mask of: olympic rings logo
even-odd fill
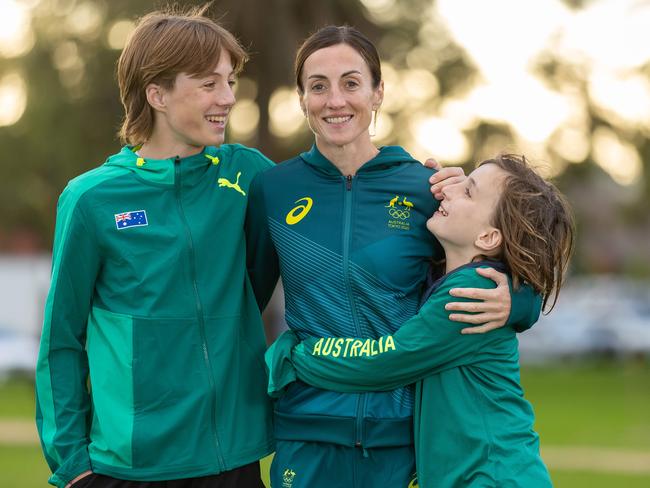
[[[389,215],[394,218],[404,220],[409,218],[410,216],[410,211],[396,208],[390,208],[389,211]]]
[[[292,225],[296,224],[302,220],[309,212],[313,204],[313,200],[309,197],[304,197],[293,203],[305,202],[305,204],[299,205],[290,210],[286,217],[285,221],[288,225]]]

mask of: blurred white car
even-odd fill
[[[38,339],[27,334],[21,334],[13,330],[4,328],[0,328],[0,376],[6,376],[13,373],[27,373],[31,374],[35,371],[36,361],[39,346]]]
[[[549,315],[541,317],[538,323],[529,331],[519,335],[521,361],[532,361],[555,357],[562,357],[598,353],[611,355],[650,354],[650,284],[646,282],[637,282],[607,277],[586,277],[579,279],[575,279],[561,292],[557,305]]]

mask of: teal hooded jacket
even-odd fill
[[[377,156],[363,165],[354,177],[344,175],[313,146],[311,150],[256,177],[251,186],[251,199],[247,221],[253,242],[271,240],[277,257],[267,256],[268,261],[279,260],[285,295],[286,323],[301,340],[311,336],[373,338],[396,332],[399,326],[416,313],[431,260],[442,258],[442,248],[424,225],[439,205],[430,192],[428,180],[432,173],[399,146],[382,147]],[[415,391],[409,386],[383,392],[361,393],[344,393],[319,389],[298,381],[289,385],[285,394],[275,404],[275,436],[280,440],[328,442],[366,448],[409,445],[413,444],[412,421]],[[529,294],[514,297],[510,321],[524,328],[531,325],[528,312],[537,305]]]
[[[246,270],[246,242],[244,224],[250,182],[254,176],[274,165],[257,151],[238,145],[224,145],[184,159],[151,160],[139,158],[128,146],[107,160],[105,164],[72,180],[61,195],[57,210],[51,286],[47,300],[36,376],[38,429],[45,455],[53,473],[49,483],[62,487],[85,469],[124,480],[164,480],[215,474],[253,462],[273,451],[271,409],[266,394],[266,376],[263,363],[265,341],[259,309]],[[271,283],[277,275],[272,270],[265,276]]]

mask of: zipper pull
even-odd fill
[[[177,191],[180,191],[181,171],[180,162],[180,158],[181,157],[177,156],[174,159],[174,184],[177,189]]]
[[[346,178],[346,187],[348,191],[350,191],[352,187],[352,175],[347,175]]]
[[[362,453],[364,458],[368,458],[369,456],[368,452],[365,446],[362,445],[361,441],[357,440],[355,443],[355,447],[358,448],[362,449]]]

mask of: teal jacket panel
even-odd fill
[[[431,295],[417,315],[402,325],[396,333],[373,340],[359,340],[355,338],[311,338],[296,346],[291,357],[295,371],[291,372],[285,356],[278,350],[274,355],[278,372],[274,381],[281,383],[292,375],[317,387],[349,392],[386,390],[417,381],[414,423],[416,455],[419,486],[430,487],[508,486],[551,487],[550,477],[539,454],[539,439],[533,429],[534,417],[532,407],[525,399],[520,385],[518,343],[514,328],[508,326],[485,334],[465,335],[460,333],[463,325],[449,320],[443,306],[455,299],[447,292],[455,287],[493,288],[496,284],[474,272],[479,263],[460,268],[441,278],[434,287]],[[283,350],[297,343],[297,338],[283,337],[279,342]]]
[[[365,164],[354,177],[346,177],[314,147],[311,151],[281,164],[257,177],[251,187],[251,204],[249,208],[249,225],[272,241],[278,257],[285,294],[287,324],[302,339],[313,335],[373,338],[392,333],[416,312],[430,260],[441,255],[441,248],[425,227],[426,221],[435,211],[439,203],[431,196],[428,179],[432,173],[398,147],[383,147],[377,157]],[[275,432],[278,439],[309,440],[372,447],[412,444],[413,388],[407,387],[383,393],[349,394],[323,391],[298,382],[291,385],[287,394],[275,404]]]
[[[265,342],[259,309],[248,274],[244,225],[250,183],[255,176],[274,165],[257,151],[238,145],[224,145],[184,159],[153,160],[140,158],[127,146],[101,166],[71,181],[59,200],[53,256],[52,281],[47,301],[36,378],[38,431],[53,475],[49,482],[61,487],[86,469],[118,478],[137,480],[160,480],[216,474],[254,461],[272,451],[271,408],[266,396],[266,376],[263,363]],[[271,270],[265,278],[273,282],[277,276]]]

